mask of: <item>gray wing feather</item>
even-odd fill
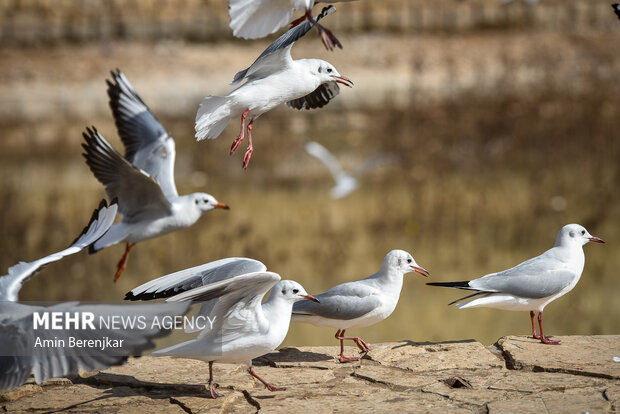
[[[305,109],[311,109],[320,108],[326,105],[332,99],[339,94],[340,88],[336,82],[327,82],[320,85],[314,91],[307,95],[287,102],[287,105],[292,108],[300,110]]]
[[[285,49],[290,50],[295,41],[302,37],[313,27],[313,23],[307,21],[290,29],[269,45],[253,63],[250,67],[238,72],[231,83],[233,85],[240,83],[244,78],[253,76],[251,75],[258,67],[263,65],[266,57],[278,51],[281,51]],[[317,21],[337,10],[332,6],[324,7],[320,14],[315,17],[316,22]]]
[[[110,199],[117,198],[119,205],[119,211],[123,216],[125,221],[131,222],[170,214],[172,206],[164,194],[159,184],[150,176],[133,165],[116,151],[95,128],[87,128],[87,133],[82,133],[85,140],[82,146],[86,152],[83,155],[87,164],[95,176],[105,187],[106,193]]]
[[[183,270],[157,278],[135,288],[126,294],[125,300],[147,300],[159,298],[166,298],[201,286],[247,273],[265,271],[267,267],[259,261],[247,258],[226,258]]]
[[[350,320],[360,317],[372,311],[381,305],[381,301],[377,296],[373,295],[373,290],[366,285],[353,282],[339,285],[323,293],[315,296],[321,302],[302,301],[295,303],[293,307],[293,314],[306,315],[315,315],[331,319]]]

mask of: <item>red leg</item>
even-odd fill
[[[539,336],[536,332],[535,323],[534,318],[535,320],[535,313],[534,311],[530,311],[531,322],[532,326],[532,337],[535,339],[541,339],[540,334]]]
[[[558,345],[561,343],[558,341],[553,341],[549,339],[551,336],[546,337],[544,334],[543,330],[542,321],[542,316],[543,312],[541,310],[538,315],[538,319],[540,331],[540,339],[542,343],[552,345]]]
[[[240,132],[238,136],[234,141],[231,147],[230,154],[232,155],[237,149],[240,145],[244,138],[245,122],[245,120],[250,110],[251,109],[247,109],[242,115],[241,120],[241,128]]]
[[[115,282],[119,279],[126,268],[126,264],[128,256],[132,248],[134,247],[135,243],[127,243],[126,245],[126,249],[124,254],[120,260],[117,265],[117,271],[114,277],[114,282]]]
[[[265,385],[268,390],[273,392],[274,391],[283,391],[287,389],[284,387],[278,387],[271,384],[267,382],[255,373],[252,366],[249,367],[249,372],[252,376],[256,378]]]
[[[253,148],[252,137],[251,133],[254,119],[252,119],[248,125],[247,127],[248,133],[248,140],[249,144],[243,159],[243,169],[247,169],[248,166],[253,152]]]
[[[335,46],[342,49],[342,45],[340,42],[330,30],[324,27],[317,23],[314,23],[318,31],[322,41],[326,49],[333,52]]]
[[[366,352],[370,351],[370,347],[362,338],[355,336],[354,337],[348,336],[344,336],[345,328],[336,332],[335,338],[340,340],[340,362],[356,361],[360,359],[357,357],[344,357],[344,345],[343,340],[348,339],[355,342],[355,344],[362,352]]]
[[[215,388],[213,380],[213,370],[212,372],[213,361],[209,361],[209,386],[211,397],[211,398],[215,399],[222,396],[215,390]]]

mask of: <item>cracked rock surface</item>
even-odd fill
[[[510,336],[503,338],[489,348],[473,340],[436,343],[406,341],[394,343],[373,344],[370,352],[359,362],[342,364],[337,361],[338,347],[311,347],[285,348],[257,359],[254,364],[258,373],[273,384],[287,386],[286,392],[270,392],[248,374],[245,365],[215,364],[214,375],[222,397],[215,400],[210,399],[204,385],[208,376],[207,363],[195,360],[147,357],[132,359],[125,365],[94,373],[85,373],[79,378],[50,380],[38,387],[31,378],[25,385],[0,395],[0,412],[64,412],[233,413],[254,413],[260,411],[272,413],[312,412],[350,412],[370,409],[374,412],[418,412],[485,413],[518,412],[523,413],[612,412],[620,408],[620,363],[613,360],[620,355],[620,336],[561,336],[562,346],[546,346],[531,338]],[[352,356],[357,349],[350,347],[345,350]]]

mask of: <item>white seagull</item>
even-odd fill
[[[340,342],[341,349],[340,356],[340,362],[356,361],[360,358],[344,356],[344,339],[353,340],[360,349],[365,352],[370,349],[369,345],[359,337],[344,337],[346,329],[366,327],[386,319],[394,310],[398,302],[403,283],[403,276],[407,273],[414,271],[426,277],[430,276],[429,272],[418,265],[410,254],[402,250],[393,250],[386,255],[378,272],[364,279],[338,285],[316,296],[317,303],[301,302],[294,305],[292,321],[309,323],[318,326],[325,326],[337,329],[335,336]]]
[[[305,143],[305,149],[307,153],[322,162],[328,169],[332,175],[336,185],[330,189],[330,196],[334,199],[344,198],[359,187],[359,177],[365,173],[377,167],[397,161],[399,159],[393,154],[382,154],[372,157],[361,164],[354,170],[350,172],[345,172],[335,157],[322,145],[313,141]]]
[[[557,235],[554,247],[537,256],[507,270],[486,275],[480,278],[469,281],[428,283],[428,285],[464,289],[477,292],[452,302],[449,305],[468,299],[473,299],[457,304],[457,308],[487,307],[517,311],[530,311],[532,335],[535,339],[540,339],[542,343],[556,345],[561,342],[549,340],[550,336],[544,336],[542,320],[543,310],[547,304],[571,291],[579,281],[585,264],[585,258],[582,246],[589,242],[605,243],[602,239],[593,236],[580,224],[568,224],[561,228]],[[537,335],[534,321],[535,311],[538,311],[538,321],[541,335]]]
[[[135,243],[188,227],[194,224],[204,212],[216,209],[230,209],[226,204],[218,202],[212,195],[200,192],[179,196],[174,180],[175,140],[166,131],[135,91],[121,71],[110,72],[114,83],[107,80],[110,103],[119,135],[126,149],[125,157],[121,156],[94,127],[83,134],[85,141],[82,145],[85,150],[84,156],[88,165],[95,176],[105,187],[106,194],[111,199],[117,197],[122,220],[116,224],[99,240],[91,246],[90,253],[118,243],[127,242],[125,252],[118,264],[114,282],[120,277],[125,268],[128,255]]]
[[[312,0],[229,0],[229,7],[230,25],[234,36],[247,39],[254,39],[261,38],[273,33],[290,22],[293,14],[296,10],[303,10],[304,15],[292,22],[292,26],[296,26],[307,19],[310,24],[316,26],[324,46],[329,50],[333,50],[334,45],[342,49],[341,44],[331,31],[318,24],[312,16],[312,7],[320,1]],[[354,1],[352,0],[334,0],[329,3]]]
[[[23,384],[33,371],[37,385],[48,379],[78,374],[79,370],[90,371],[124,363],[128,356],[139,356],[144,350],[154,347],[152,340],[170,332],[158,326],[153,327],[151,322],[156,318],[173,315],[181,315],[187,311],[188,304],[155,304],[132,306],[80,304],[76,302],[59,303],[49,306],[36,306],[17,303],[19,292],[24,282],[30,279],[42,266],[78,252],[99,238],[112,224],[116,215],[117,205],[113,204],[108,207],[104,201],[94,213],[89,224],[71,246],[66,249],[30,263],[21,262],[10,268],[7,275],[0,277],[0,390],[9,390]],[[97,323],[102,318],[144,318],[145,329],[82,329],[76,325],[81,315],[92,314],[94,327],[101,328]],[[65,329],[54,329],[53,325],[36,327],[34,323],[34,314],[50,319],[55,312],[75,318],[75,322]],[[83,348],[70,345],[71,338],[75,341],[100,341],[101,346]],[[103,344],[112,344],[113,349],[106,349]]]
[[[330,63],[319,59],[306,59],[292,60],[290,51],[294,42],[308,32],[312,26],[308,21],[291,29],[276,40],[262,53],[250,67],[237,73],[231,83],[235,85],[247,78],[246,83],[235,89],[225,96],[207,96],[201,103],[197,112],[195,127],[197,141],[217,138],[233,118],[241,116],[241,130],[231,147],[230,154],[234,153],[243,140],[246,127],[245,121],[248,116],[250,120],[247,126],[247,131],[249,144],[243,160],[243,167],[247,168],[253,152],[252,138],[251,134],[254,120],[264,113],[285,102],[291,107],[299,110],[317,108],[324,106],[339,93],[338,82],[352,88],[353,82],[340,74]],[[332,12],[334,7],[324,9],[321,16]]]
[[[317,301],[313,296],[309,295],[299,283],[289,280],[282,280],[278,274],[266,271],[266,267],[260,262],[251,259],[239,258],[229,258],[188,269],[158,278],[134,289],[126,295],[126,299],[134,300],[173,296],[168,298],[167,302],[202,302],[200,314],[214,324],[206,326],[196,339],[181,343],[152,353],[157,356],[167,356],[198,359],[209,363],[209,388],[212,399],[220,396],[215,389],[212,367],[214,362],[248,362],[249,373],[260,381],[271,391],[280,391],[286,389],[272,385],[257,375],[252,366],[252,359],[273,351],[282,343],[288,331],[293,303],[302,299]],[[261,304],[263,297],[271,289],[267,300]]]

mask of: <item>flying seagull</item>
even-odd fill
[[[292,321],[309,323],[318,326],[325,326],[337,329],[335,336],[341,343],[340,362],[358,361],[358,357],[345,357],[343,340],[352,340],[364,352],[370,350],[369,345],[359,337],[344,337],[345,331],[349,329],[365,327],[378,323],[391,315],[397,305],[402,287],[404,274],[414,271],[426,277],[430,276],[429,272],[418,265],[410,254],[402,250],[393,250],[386,255],[378,272],[364,279],[340,284],[316,296],[317,303],[304,302],[296,303],[293,307],[293,314]]]
[[[330,196],[334,199],[338,199],[346,197],[360,186],[358,180],[361,175],[377,167],[397,161],[398,157],[393,154],[383,154],[377,155],[367,160],[361,164],[354,170],[350,172],[345,172],[335,157],[322,145],[313,141],[305,143],[305,149],[307,153],[322,162],[328,169],[332,175],[336,185],[330,189]]]
[[[85,141],[82,145],[86,152],[82,155],[96,178],[102,183],[109,198],[117,198],[122,221],[113,225],[109,231],[89,249],[91,254],[114,244],[126,242],[125,252],[118,264],[114,280],[118,280],[126,267],[127,258],[135,243],[188,227],[194,224],[204,212],[216,209],[229,209],[228,205],[218,202],[211,194],[199,193],[179,196],[174,180],[175,140],[166,131],[135,91],[123,73],[117,70],[110,73],[113,81],[107,80],[110,103],[119,135],[125,147],[125,157],[121,156],[94,127],[83,134]]]
[[[139,356],[144,350],[154,347],[152,339],[166,335],[169,331],[151,323],[155,318],[186,313],[188,304],[150,304],[137,306],[82,304],[75,302],[67,302],[46,306],[36,306],[17,303],[19,292],[24,282],[28,281],[42,266],[78,252],[99,238],[112,224],[116,214],[117,206],[114,202],[108,207],[104,201],[94,213],[89,224],[75,241],[66,249],[30,263],[21,262],[10,268],[7,275],[0,277],[0,390],[9,390],[23,384],[33,371],[37,385],[48,379],[78,374],[79,370],[90,371],[124,363],[129,356]],[[112,317],[143,318],[145,329],[82,329],[74,324],[66,329],[34,325],[35,315],[44,318],[59,314],[64,315],[92,315],[95,328],[100,318],[107,320]],[[90,340],[119,346],[112,349],[71,346],[71,340],[82,343]]]
[[[580,279],[585,263],[585,258],[582,246],[589,242],[604,243],[602,239],[593,236],[580,224],[568,224],[561,228],[557,235],[555,245],[549,250],[510,269],[495,273],[488,274],[480,278],[469,281],[428,283],[428,285],[455,288],[475,291],[475,293],[456,300],[450,304],[458,303],[457,308],[487,307],[517,311],[530,311],[533,337],[545,344],[559,345],[559,341],[549,340],[550,336],[544,336],[542,319],[545,306],[573,289]],[[540,335],[537,334],[534,319],[537,310]]]
[[[306,59],[292,60],[290,51],[295,41],[307,33],[313,27],[309,21],[291,29],[276,40],[262,53],[250,67],[237,73],[231,85],[235,85],[247,79],[245,83],[225,96],[207,96],[200,105],[196,115],[195,134],[198,141],[217,138],[233,118],[241,116],[241,130],[231,147],[230,154],[235,152],[244,138],[246,123],[248,117],[247,131],[249,144],[243,159],[243,168],[247,168],[253,152],[252,135],[253,122],[262,114],[285,102],[291,107],[299,110],[323,107],[339,93],[338,82],[352,88],[353,82],[349,79],[340,75],[333,65],[320,59]],[[332,12],[334,7],[324,9],[317,19]]]
[[[212,322],[194,339],[154,352],[153,355],[199,359],[209,363],[209,386],[211,397],[216,398],[220,396],[215,389],[212,367],[214,362],[248,362],[249,373],[260,381],[271,391],[280,391],[286,388],[272,385],[260,377],[252,368],[252,359],[270,352],[277,348],[283,341],[289,329],[292,306],[296,301],[303,300],[318,301],[313,296],[309,295],[299,283],[289,280],[282,280],[278,274],[266,271],[266,267],[261,262],[244,258],[229,258],[188,269],[158,278],[134,289],[126,294],[126,299],[135,300],[168,297],[167,302],[198,302],[202,303],[199,315],[207,318]],[[265,302],[261,303],[264,296],[270,289],[270,294]]]
[[[322,41],[327,50],[333,50],[335,46],[342,48],[341,44],[332,32],[320,25],[312,16],[312,7],[320,1],[312,0],[229,0],[229,7],[230,25],[234,36],[247,39],[254,39],[261,38],[273,33],[290,22],[293,14],[296,10],[302,10],[305,14],[291,23],[294,27],[306,20],[312,25],[316,26]],[[329,3],[340,2],[346,2],[354,0],[335,0]]]

